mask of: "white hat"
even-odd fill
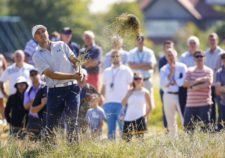
[[[14,86],[16,87],[17,84],[22,83],[26,83],[27,85],[27,81],[25,77],[23,76],[19,76],[16,80],[16,82]]]
[[[46,30],[48,29],[43,25],[35,25],[34,27],[33,25],[32,32],[32,36],[34,39],[35,34],[38,29],[42,28]]]

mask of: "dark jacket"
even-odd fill
[[[21,128],[26,126],[27,121],[28,117],[28,110],[25,110],[24,105],[23,107],[24,94],[19,94],[21,93],[17,92],[16,93],[10,96],[9,96],[8,100],[6,104],[5,113],[5,117],[7,121],[11,126],[16,127],[21,127]]]

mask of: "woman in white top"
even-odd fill
[[[7,67],[7,65],[8,65],[6,60],[4,56],[1,54],[0,55],[0,76],[1,76],[3,72]],[[2,117],[3,121],[4,122],[0,122],[2,123],[6,122],[4,119],[4,108],[3,95],[1,89],[0,91],[0,113]]]
[[[134,74],[133,89],[129,90],[127,94],[121,103],[125,106],[127,106],[126,113],[124,119],[123,138],[128,141],[131,140],[132,136],[134,135],[137,137],[142,137],[144,136],[144,132],[147,130],[146,119],[152,108],[150,95],[148,91],[143,86],[143,78],[141,74],[137,73]]]

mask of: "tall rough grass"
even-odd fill
[[[225,132],[215,133],[205,133],[197,132],[192,135],[187,135],[186,133],[180,132],[178,138],[170,137],[165,134],[152,131],[152,132],[147,133],[144,140],[133,139],[130,143],[120,140],[115,141],[101,140],[92,140],[87,137],[82,140],[79,145],[68,144],[61,136],[57,137],[57,142],[53,145],[47,145],[41,142],[31,142],[27,140],[18,140],[12,139],[5,143],[1,143],[0,150],[0,157],[5,158],[20,158],[25,157],[52,158],[59,158],[63,157],[68,158],[76,157],[93,158],[140,158],[150,157],[161,158],[174,158],[178,157],[191,158],[206,157],[221,158],[225,157]]]
[[[225,131],[218,133],[203,133],[198,130],[192,135],[188,135],[180,128],[179,132],[179,136],[175,138],[167,135],[163,129],[162,119],[161,104],[159,96],[159,91],[156,87],[155,94],[156,108],[152,112],[148,120],[148,132],[145,134],[145,138],[142,140],[134,139],[128,143],[118,138],[116,141],[108,141],[107,139],[99,140],[95,140],[91,139],[89,135],[83,135],[79,145],[73,144],[68,144],[63,135],[58,133],[56,137],[56,142],[53,144],[49,144],[45,142],[32,142],[27,139],[23,140],[19,140],[11,138],[8,138],[0,141],[0,158],[70,158],[149,158],[197,158],[225,158]],[[104,128],[104,134],[106,131]]]

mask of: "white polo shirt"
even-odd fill
[[[156,60],[154,53],[152,50],[146,47],[144,47],[142,52],[140,52],[140,51],[137,47],[131,50],[130,51],[128,61],[129,62],[137,64],[144,64],[142,63],[149,64],[147,63],[155,65],[157,63]],[[135,72],[140,73],[142,74],[144,78],[151,78],[153,74],[153,69],[149,70],[148,70],[137,69],[133,70],[134,74]]]
[[[74,54],[70,48],[69,49],[68,45],[61,41],[56,41],[58,42],[51,42],[51,49],[50,51],[39,46],[38,47],[32,59],[35,64],[36,67],[41,74],[48,68],[52,70],[52,71],[66,73],[75,73],[75,70],[72,64],[69,59],[71,55],[73,55]],[[49,87],[53,87],[58,84],[62,84],[73,80],[54,80],[46,76],[46,85]]]
[[[127,66],[123,65],[118,66],[120,67],[115,68],[114,69],[112,65],[111,67],[105,69],[103,75],[103,83],[105,86],[105,103],[109,103],[112,102],[117,103],[121,103],[122,100],[125,96],[128,90],[130,84],[132,83],[133,79],[133,73],[131,69]],[[110,85],[113,84],[113,87]]]
[[[13,64],[6,69],[2,74],[0,78],[0,81],[3,82],[9,81],[9,95],[13,94],[17,91],[16,90],[14,86],[16,82],[16,79],[20,76],[21,76],[25,77],[29,85],[31,85],[30,74],[30,70],[35,68],[31,65],[26,63],[24,63],[24,66],[20,68],[16,66],[15,62],[14,64]]]

